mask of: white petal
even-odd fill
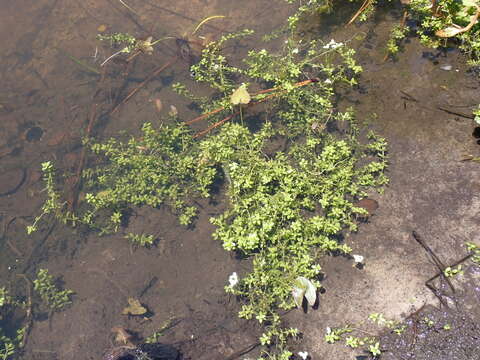
[[[307,359],[309,354],[307,354],[309,353],[305,351],[303,352],[298,352],[298,355],[304,360],[306,360]]]

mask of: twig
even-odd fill
[[[348,25],[349,25],[354,22],[359,15],[369,6],[372,0],[365,0],[361,7],[359,9],[347,24]]]
[[[87,147],[83,146],[81,153],[79,163],[75,175],[73,182],[71,185],[70,192],[71,196],[68,202],[68,211],[72,213],[74,210],[78,201],[79,192],[81,180],[81,176],[85,165]],[[89,121],[86,132],[86,137],[89,137],[94,123],[97,116],[96,110],[98,105],[94,102],[92,105],[90,110]]]
[[[4,222],[3,231],[2,229],[2,234],[0,234],[0,240],[6,239],[6,243],[15,254],[20,257],[23,257],[23,255],[10,241],[6,236],[8,229],[9,225],[16,219],[16,216],[14,216],[9,219],[9,220]]]
[[[9,239],[7,239],[6,242],[8,246],[9,246],[13,253],[14,252],[17,256],[22,257],[23,257],[23,254],[11,243]]]
[[[113,54],[103,61],[100,65],[102,67],[110,60],[116,56],[121,54],[121,53],[125,52],[125,49],[122,49],[118,51]]]
[[[400,90],[399,91],[405,96],[403,97],[402,98],[409,101],[418,102],[418,100],[411,95],[404,91]]]
[[[146,79],[128,94],[121,102],[116,105],[110,113],[110,114],[114,114],[119,108],[120,106],[124,104],[132,97],[142,88],[150,81],[160,73],[175,62],[177,59],[177,57],[173,57],[170,61],[154,70]]]
[[[227,121],[231,120],[232,118],[240,113],[239,111],[238,111],[233,114],[228,116],[220,121],[215,123],[211,125],[206,129],[200,132],[196,133],[193,137],[193,138],[197,138],[204,135],[217,127],[221,125]]]
[[[456,111],[442,106],[437,106],[437,110],[438,109],[445,112],[449,114],[455,115],[473,120],[476,117],[472,114],[468,114],[461,112]]]
[[[3,240],[5,237],[8,230],[9,225],[17,218],[15,217],[11,217],[9,220],[4,222],[2,234],[0,234],[0,240]]]
[[[59,49],[60,50],[64,53],[64,55],[68,57],[71,60],[83,68],[87,71],[93,73],[97,75],[101,75],[101,72],[93,67],[83,62],[67,52],[65,50]]]
[[[188,20],[194,23],[198,23],[198,20],[190,17],[182,13],[177,12],[173,10],[171,10],[162,6],[157,5],[155,2],[151,2],[146,0],[141,0],[145,3],[153,7],[170,14],[183,19]],[[204,23],[205,27],[211,28],[211,29],[222,32],[223,30],[218,27],[215,26],[208,23]]]
[[[423,247],[432,258],[435,264],[439,270],[440,271],[440,275],[444,278],[450,287],[453,293],[455,293],[455,290],[452,283],[451,282],[445,274],[444,271],[446,267],[431,249],[424,241],[420,236],[419,234],[414,231],[412,231],[412,235],[417,242]]]
[[[78,201],[81,180],[81,176],[85,165],[87,148],[83,146],[80,157],[79,163],[77,169],[75,173],[75,177],[70,186],[70,196],[67,201],[68,205],[68,211],[73,212],[75,208]],[[106,72],[103,68],[100,79],[97,84],[96,89],[92,97],[92,104],[90,108],[89,119],[85,134],[86,138],[90,137],[91,132],[95,121],[97,117],[97,105],[95,101],[96,97],[100,92],[100,86],[104,81]]]
[[[107,0],[114,9],[118,12],[123,15],[129,20],[135,24],[139,29],[145,33],[148,33],[148,30],[141,25],[142,24],[138,22],[132,14],[132,13],[128,11],[127,12],[119,10],[117,7],[113,2],[112,4],[112,0]],[[126,7],[123,5],[122,3],[123,7]]]
[[[260,345],[260,342],[256,342],[236,352],[227,358],[225,359],[228,360],[233,360],[250,352],[254,349]]]
[[[218,108],[212,111],[202,115],[189,121],[185,122],[185,124],[189,125],[202,120],[221,111],[225,109],[224,107],[220,107],[222,108]]]
[[[158,281],[158,277],[157,276],[153,276],[150,280],[144,287],[140,292],[138,298],[140,298],[145,295],[145,293],[151,289],[156,283]]]
[[[189,125],[202,120],[221,111],[225,110],[225,107],[221,107],[201,115],[189,121],[185,122],[185,124]],[[276,93],[270,95],[262,99],[255,102],[250,103],[247,105],[248,107],[256,105],[263,102],[284,92],[288,90],[283,90]],[[317,78],[312,78],[307,80],[295,83],[293,87],[299,87],[304,86],[311,83],[315,83],[321,81]],[[265,89],[252,94],[250,95],[254,96],[279,90],[279,89],[275,87],[273,88]],[[223,123],[231,119],[230,118],[226,120],[225,119],[220,122]],[[194,137],[201,136],[202,135],[197,135]],[[214,128],[219,125],[212,127]]]
[[[129,10],[136,15],[138,15],[138,13],[128,5],[122,0],[119,0],[120,3]]]

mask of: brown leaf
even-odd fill
[[[133,298],[129,298],[128,300],[129,306],[123,309],[122,314],[125,315],[143,315],[147,312],[147,308],[143,307],[139,300]]]
[[[133,339],[133,335],[128,332],[128,330],[122,327],[118,326],[116,326],[111,329],[111,330],[115,335],[115,342],[124,345],[129,345],[127,346],[133,345],[132,341]]]

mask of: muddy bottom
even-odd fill
[[[440,275],[427,282],[438,297],[441,304],[437,307],[427,305],[410,315],[404,324],[407,326],[404,332],[400,335],[392,333],[384,335],[380,339],[382,346],[382,359],[393,360],[411,359],[420,360],[434,359],[443,360],[469,360],[480,359],[480,306],[480,266],[462,260],[462,273],[448,279]]]
[[[98,32],[127,32],[142,38],[152,33],[158,38],[169,36],[180,39],[206,17],[219,13],[227,18],[204,28],[209,37],[250,27],[259,31],[252,45],[263,48],[260,36],[282,25],[292,9],[278,0],[273,11],[271,0],[238,2],[215,0],[165,2],[146,0],[126,1],[136,14],[115,0],[97,1],[20,0],[5,3],[0,19],[1,41],[0,93],[0,281],[24,299],[28,295],[18,275],[23,274],[33,279],[39,268],[47,268],[63,286],[76,292],[71,305],[64,311],[52,314],[36,305],[23,357],[30,360],[54,360],[101,359],[115,344],[112,328],[126,328],[140,342],[161,329],[159,341],[177,348],[184,359],[207,360],[242,359],[259,355],[258,338],[262,330],[256,323],[238,319],[239,301],[223,292],[231,272],[246,273],[251,265],[225,252],[210,236],[214,230],[208,219],[223,212],[227,205],[221,192],[211,202],[204,201],[195,227],[185,229],[167,209],[136,209],[127,228],[117,235],[101,237],[94,233],[49,222],[29,237],[24,230],[39,213],[45,198],[39,164],[50,159],[66,174],[74,174],[81,159],[82,141],[95,103],[99,120],[91,131],[98,140],[118,135],[122,131],[135,135],[145,120],[159,124],[174,105],[184,121],[198,115],[170,89],[173,82],[190,82],[189,62],[178,60],[109,116],[110,112],[156,69],[176,57],[175,45],[162,41],[151,56],[138,57],[133,70],[113,61],[102,88],[96,87],[100,77],[71,58],[98,69],[101,61],[111,54],[111,49],[95,40]],[[337,41],[351,41],[365,70],[356,88],[342,92],[340,107],[353,106],[360,121],[387,138],[390,148],[390,184],[383,194],[371,193],[379,208],[346,239],[356,254],[365,255],[366,268],[359,270],[345,257],[326,257],[320,264],[326,274],[318,307],[305,313],[293,310],[286,315],[287,321],[303,333],[302,341],[293,345],[297,351],[308,351],[313,359],[352,359],[351,351],[324,343],[325,328],[366,319],[369,313],[378,312],[399,320],[407,317],[408,328],[401,337],[383,336],[385,359],[479,360],[476,304],[479,294],[462,295],[460,284],[446,309],[423,283],[438,271],[411,237],[412,229],[422,232],[434,251],[449,265],[462,258],[464,241],[480,242],[478,231],[480,210],[480,164],[460,161],[467,155],[480,156],[480,147],[472,136],[475,124],[469,119],[443,111],[439,106],[465,113],[478,104],[480,84],[477,76],[467,72],[464,58],[456,51],[439,52],[424,48],[414,39],[408,39],[397,61],[384,61],[383,49],[392,25],[399,23],[401,14],[394,11],[386,17],[378,17],[364,25],[344,27],[343,23],[318,31]],[[156,247],[134,249],[123,236],[130,231],[158,234]],[[137,298],[149,311],[149,317],[121,315],[130,298]],[[240,42],[230,51],[241,56],[251,44]],[[478,269],[464,272],[473,280]],[[452,71],[441,70],[441,65],[452,65]],[[201,94],[202,86],[189,84]],[[352,40],[357,33],[363,36],[361,41]],[[317,31],[320,23],[311,25]]]

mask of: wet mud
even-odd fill
[[[408,316],[405,322],[406,328],[400,335],[392,333],[386,334],[380,338],[383,353],[381,358],[390,359],[413,359],[424,360],[428,359],[451,360],[464,360],[477,359],[480,354],[480,328],[478,320],[480,316],[480,310],[478,306],[480,299],[480,266],[465,259],[454,266],[460,265],[463,269],[461,273],[447,279],[442,273],[426,282],[441,302],[438,306],[426,305]]]

